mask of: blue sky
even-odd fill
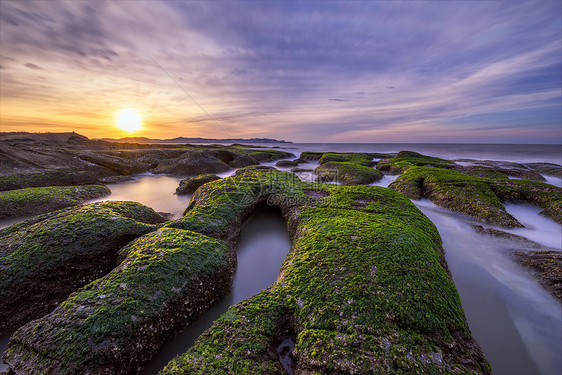
[[[135,135],[153,137],[197,136],[206,137],[269,137],[302,142],[470,142],[497,143],[560,143],[562,78],[561,37],[561,6],[559,1],[387,1],[299,2],[265,1],[258,2],[136,1],[111,2],[5,1],[0,2],[0,126],[2,131],[76,131],[91,137]],[[143,117],[143,129],[131,135],[115,129],[115,113],[122,109],[133,109]]]

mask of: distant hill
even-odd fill
[[[200,138],[196,138],[178,137],[170,139],[154,139],[143,137],[127,137],[118,139],[106,138],[102,138],[102,141],[131,143],[230,143],[291,143],[293,142],[266,138],[261,138],[239,139],[236,138],[228,139]]]

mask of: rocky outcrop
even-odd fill
[[[295,160],[280,160],[282,161],[278,161],[275,165],[278,167],[296,167],[299,165],[299,161]]]
[[[291,370],[295,373],[405,373],[456,372],[489,373],[489,368],[480,350],[468,331],[458,296],[448,273],[436,228],[406,198],[387,189],[370,186],[345,187],[302,183],[289,174],[264,171],[250,171],[242,175],[209,183],[196,192],[183,218],[166,226],[202,231],[211,236],[226,236],[239,226],[240,220],[256,202],[265,200],[280,206],[293,238],[292,248],[275,283],[265,291],[231,308],[203,334],[191,349],[168,364],[162,374],[221,372],[243,374],[251,373],[284,374],[287,370],[281,365],[276,348],[285,342],[293,360]]]
[[[111,192],[107,187],[98,185],[86,185],[82,186],[57,186],[37,188],[30,188],[0,192],[0,219],[11,217],[20,217],[45,213],[64,208],[78,205],[86,201],[109,195]]]
[[[194,192],[198,188],[204,184],[212,181],[220,179],[220,177],[216,175],[212,174],[204,174],[192,178],[188,178],[181,180],[179,185],[175,193],[179,195],[184,194],[190,194]]]
[[[204,184],[196,191],[182,218],[165,224],[163,228],[138,239],[120,251],[122,262],[116,269],[77,292],[48,315],[21,328],[14,334],[4,359],[16,373],[134,373],[177,322],[190,322],[190,310],[207,302],[190,303],[194,276],[222,277],[235,265],[233,248],[242,223],[260,205],[268,203],[280,207],[293,240],[292,248],[275,283],[268,289],[232,307],[205,333],[188,352],[172,361],[162,373],[237,373],[286,374],[275,349],[285,342],[293,360],[291,370],[297,373],[452,373],[489,374],[489,367],[468,328],[456,290],[447,269],[439,235],[432,223],[404,196],[389,189],[370,186],[349,187],[303,183],[294,174],[259,169]],[[220,297],[224,289],[216,287],[205,301]],[[170,318],[176,310],[181,318]]]
[[[0,191],[32,187],[92,184],[100,183],[103,179],[146,172],[170,174],[180,176],[198,175],[204,173],[217,173],[258,164],[262,162],[269,162],[295,156],[288,152],[260,147],[234,145],[230,146],[214,145],[166,145],[142,144],[93,141],[74,133],[0,133]]]
[[[371,154],[359,153],[324,153],[319,160],[319,166],[313,171],[320,182],[335,182],[344,185],[352,185],[369,184],[382,179],[383,175],[379,170],[372,168],[374,164],[372,160],[373,158]]]
[[[558,300],[562,301],[562,252],[558,251],[551,251],[543,250],[541,251],[516,251],[513,255],[518,262],[527,267],[536,275],[540,283],[555,296]]]
[[[506,211],[501,202],[490,186],[492,180],[469,176],[450,170],[432,167],[410,167],[395,181],[389,187],[404,194],[412,199],[427,198],[439,206],[477,218],[487,223],[508,227],[523,227],[520,223]]]
[[[213,303],[223,298],[230,290],[234,263],[225,243],[190,231],[167,228],[163,228],[139,238],[118,252],[123,261],[107,275],[89,284],[76,293],[49,314],[24,326],[13,335],[6,357],[13,371],[19,374],[124,374],[137,373],[143,365],[172,333],[188,324]]]
[[[116,266],[117,251],[132,240],[157,229],[157,224],[165,221],[161,216],[148,207],[132,202],[101,202],[70,208],[39,216],[0,230],[0,331],[4,332],[45,314],[80,287],[103,275]]]
[[[411,151],[400,151],[397,155],[392,158],[381,159],[377,164],[377,169],[389,173],[393,175],[400,174],[413,166],[421,166],[441,168],[451,168],[455,167],[455,163],[451,161],[439,158],[424,155]]]

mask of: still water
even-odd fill
[[[211,326],[212,322],[225,312],[231,306],[260,292],[270,286],[275,280],[279,273],[282,263],[289,251],[291,242],[279,209],[267,206],[247,220],[242,229],[237,248],[237,254],[238,264],[231,293],[217,305],[204,312],[198,320],[171,339],[167,343],[151,361],[141,374],[146,375],[156,374],[174,357],[185,352],[204,331]]]

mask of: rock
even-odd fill
[[[408,199],[387,189],[371,186],[348,187],[301,183],[288,173],[255,170],[241,175],[212,182],[201,187],[195,194],[183,218],[165,226],[205,231],[208,235],[223,238],[235,238],[242,220],[261,202],[276,202],[281,209],[293,241],[292,248],[278,278],[270,288],[232,307],[201,336],[190,350],[170,362],[161,374],[194,373],[211,373],[216,370],[237,373],[284,374],[277,350],[284,341],[298,343],[290,354],[294,373],[423,373],[456,371],[488,374],[490,369],[475,341],[471,338],[454,285],[448,273],[439,236],[434,226]]]
[[[300,163],[295,160],[280,160],[282,161],[278,161],[275,165],[279,167],[295,167]]]
[[[532,204],[543,208],[540,214],[549,218],[562,225],[562,188],[557,187],[546,183],[523,180],[494,180],[490,183],[490,187],[502,202],[523,202]]]
[[[162,161],[154,171],[156,173],[161,173],[184,176],[193,175],[197,175],[209,173],[218,173],[227,171],[231,169],[228,165],[216,157],[209,153],[200,151],[189,151],[176,159],[170,160]]]
[[[81,289],[51,313],[20,328],[13,336],[4,359],[16,372],[30,374],[135,373],[161,342],[163,337],[172,333],[176,323],[191,321],[190,309],[205,308],[207,303],[196,301],[183,311],[180,305],[190,300],[193,275],[220,279],[226,258],[231,271],[235,265],[234,250],[242,222],[261,205],[269,203],[280,207],[293,241],[291,250],[278,278],[270,288],[232,307],[205,332],[191,349],[168,364],[162,374],[223,372],[269,374],[284,373],[276,349],[284,342],[297,343],[288,349],[294,372],[341,373],[444,373],[453,369],[460,373],[488,374],[490,370],[465,321],[460,299],[448,272],[439,235],[433,224],[404,196],[389,189],[370,186],[351,187],[303,183],[292,173],[251,169],[239,175],[206,183],[196,191],[183,217],[131,243],[119,253],[122,263],[110,273]],[[203,293],[212,286],[201,280],[200,286]],[[222,286],[209,293],[220,299]]]
[[[78,205],[89,200],[109,195],[111,192],[107,187],[98,185],[85,185],[81,186],[57,186],[37,188],[30,188],[0,192],[0,219],[11,217],[20,217],[41,214],[68,207]]]
[[[392,183],[389,187],[404,194],[412,199],[418,199],[425,198],[429,199],[437,205],[454,211],[472,216],[487,223],[508,227],[523,227],[518,221],[506,211],[491,185],[494,180],[468,176],[452,170],[433,167],[408,167],[405,172]]]
[[[235,173],[235,175],[239,175],[245,173],[249,171],[264,170],[276,171],[276,168],[269,166],[257,165],[255,166],[251,166],[243,168],[238,169]]]
[[[148,207],[132,202],[100,202],[65,209],[36,217],[0,230],[0,332],[4,332],[45,314],[62,301],[73,291],[106,273],[116,265],[117,251],[133,239],[158,228],[158,223],[163,223],[165,219]]]
[[[30,171],[21,172],[7,173],[0,176],[0,191],[14,190],[34,187],[57,186],[66,186],[85,185],[96,184],[100,182],[99,174],[95,172],[63,170],[58,169],[54,170]]]
[[[325,153],[321,152],[315,152],[305,151],[300,154],[299,158],[306,161],[310,161],[319,160],[322,156]]]
[[[528,163],[524,165],[542,174],[554,176],[561,178],[562,178],[562,166],[552,163]]]
[[[514,258],[520,263],[532,270],[538,278],[540,283],[555,296],[558,300],[562,301],[562,253],[559,251],[549,251],[544,250],[540,251],[515,251],[513,254]]]
[[[410,167],[415,166],[429,166],[439,168],[452,168],[456,165],[448,160],[424,155],[411,151],[400,151],[394,158],[380,160],[377,164],[377,169],[392,174],[400,174]]]
[[[529,248],[540,248],[543,246],[538,243],[521,236],[509,233],[498,229],[492,228],[485,228],[480,225],[472,225],[473,229],[478,233],[502,239],[513,242],[516,242],[522,246]]]
[[[350,162],[326,162],[319,165],[314,171],[320,182],[331,181],[346,185],[354,185],[369,184],[377,181],[383,178],[383,174],[378,170],[373,168]]]
[[[229,261],[229,250],[224,242],[189,231],[167,228],[162,228],[132,242],[120,251],[121,263],[107,275],[85,286],[49,314],[26,325],[15,332],[4,358],[15,373],[28,374],[46,373],[53,374],[126,374],[137,373],[145,362],[161,347],[165,339],[178,330],[196,319],[200,313],[229,292],[233,273],[233,261]]]
[[[198,188],[202,185],[209,182],[220,179],[220,177],[216,175],[212,174],[203,174],[192,178],[188,178],[181,180],[179,186],[176,190],[176,194],[180,195],[183,194],[190,194],[194,192]]]

